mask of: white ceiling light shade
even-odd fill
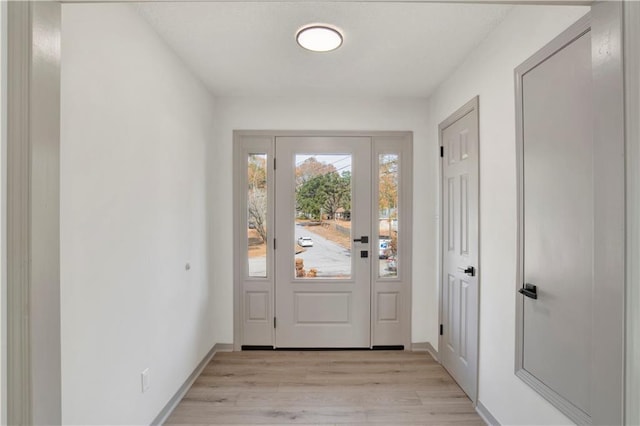
[[[326,24],[309,24],[299,29],[296,34],[296,40],[299,45],[305,49],[316,52],[327,52],[332,51],[340,47],[343,41],[343,36],[341,30],[333,26]]]

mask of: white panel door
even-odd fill
[[[472,400],[476,400],[477,384],[478,293],[478,126],[477,101],[473,100],[471,108],[464,106],[464,115],[458,113],[453,115],[462,116],[441,124],[441,139],[443,148],[442,169],[442,239],[443,267],[442,278],[441,337],[440,342],[441,362]]]
[[[371,246],[371,137],[276,137],[276,248],[275,252],[276,266],[276,317],[275,346],[304,348],[315,347],[370,347],[370,296],[372,261],[377,260],[377,253]],[[353,241],[365,236],[369,241]]]

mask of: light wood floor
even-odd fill
[[[485,425],[472,406],[471,402],[443,368],[427,354],[396,351],[248,351],[240,352],[217,353],[165,424],[344,424]]]

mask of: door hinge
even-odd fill
[[[444,157],[444,146],[440,146],[440,157]]]
[[[273,169],[276,170],[276,159],[274,156],[273,163]]]
[[[273,326],[275,330],[276,327],[276,317],[274,317],[273,320]]]
[[[439,333],[442,337],[443,333],[443,324],[440,324],[439,329]]]
[[[276,240],[274,237],[273,242],[273,248],[275,251],[276,247]]]

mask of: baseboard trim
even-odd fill
[[[214,351],[217,352],[233,352],[234,345],[231,343],[224,344],[218,343],[214,345]]]
[[[430,342],[415,342],[417,343],[412,343],[411,348],[412,351],[417,352],[428,352],[434,359],[434,360],[438,361],[438,353],[435,349],[431,344]]]
[[[487,425],[494,426],[501,426],[500,424],[484,405],[479,401],[478,400],[476,407],[476,411],[485,422]]]
[[[194,382],[208,363],[210,362],[214,355],[218,352],[229,352],[233,351],[233,344],[220,344],[216,343],[185,381],[183,384],[151,423],[151,425],[161,425],[165,422],[176,407],[191,387]]]
[[[411,351],[416,352],[423,352],[427,351],[427,348],[428,342],[412,342],[411,347]]]

